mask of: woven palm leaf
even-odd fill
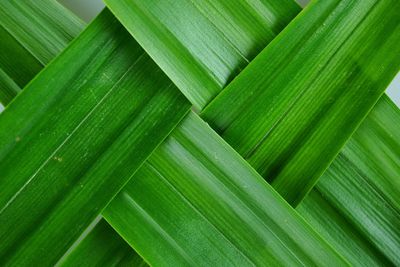
[[[400,2],[396,0],[314,0],[303,10],[292,0],[105,0],[106,7],[88,26],[55,0],[0,0],[0,101],[6,107],[0,115],[0,266],[382,266],[400,266],[400,110],[383,92],[400,70]]]

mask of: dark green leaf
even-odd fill
[[[354,265],[362,266],[383,265],[400,265],[400,182],[399,178],[400,170],[400,111],[386,96],[381,99],[332,164],[322,177],[310,195],[296,209],[342,254]]]
[[[121,238],[109,224],[102,219],[98,220],[95,220],[92,224],[75,243],[71,248],[57,264],[57,266],[69,266],[73,267],[80,266],[131,266],[138,267],[147,265],[139,255],[135,253],[133,249]]]
[[[54,0],[40,0],[30,1],[9,0],[0,2],[0,102],[5,105],[9,103],[14,96],[20,91],[15,85],[17,85],[22,88],[52,59],[61,52],[72,39],[80,32],[83,27],[83,23],[72,14]]]
[[[0,68],[0,103],[5,105],[9,103],[20,91],[21,90],[17,84]]]
[[[314,1],[264,50],[249,65],[201,114],[223,138],[248,160],[273,186],[286,199],[294,205],[300,202],[316,182],[382,94],[400,68],[400,17],[398,13],[400,2],[396,0],[381,1],[373,0],[358,1],[348,0]]]
[[[135,171],[189,110],[190,106],[186,100],[109,12],[105,11],[55,60],[30,83],[20,95],[0,116],[0,187],[2,191],[0,198],[0,257],[2,261],[16,265],[45,265],[55,263],[129,179]]]

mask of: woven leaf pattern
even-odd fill
[[[314,1],[302,11],[296,2],[271,0],[211,1],[105,0],[107,8],[87,26],[54,0],[25,1],[7,0],[0,3],[0,100],[6,107],[0,118],[0,263],[9,266],[127,266],[266,266],[275,265],[298,266],[388,266],[400,264],[400,182],[400,111],[383,93],[400,68],[400,2],[371,0],[362,1],[342,0]]]

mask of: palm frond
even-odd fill
[[[105,218],[152,266],[208,266],[214,264],[237,266],[272,265],[321,265],[327,261],[338,266],[346,264],[344,260],[323,240],[309,226],[247,163],[197,116],[191,113],[171,134],[165,142],[159,146],[122,191],[109,205],[103,214]]]
[[[1,181],[0,212],[1,230],[0,258],[15,264],[53,264],[60,258],[80,234],[93,220],[129,179],[135,171],[189,110],[190,106],[180,93],[134,41],[109,12],[105,11],[58,57],[43,70],[7,108],[0,116],[0,157]],[[80,54],[85,49],[85,56]]]
[[[20,90],[18,87],[22,88],[48,63],[65,48],[70,41],[79,34],[84,25],[78,18],[55,1],[42,0],[32,1],[24,1],[11,0],[0,2],[0,81],[0,103],[6,105],[17,95]]]
[[[240,1],[197,1],[177,0],[173,1],[108,0],[104,1],[110,9],[155,61],[193,104],[195,108],[200,110],[210,102],[242,69],[273,39],[300,10],[299,6],[292,0]]]
[[[178,265],[322,265],[387,266],[400,264],[399,200],[400,144],[400,112],[386,96],[379,98],[400,67],[400,25],[397,1],[357,1],[343,0],[315,1],[295,18],[301,8],[291,0],[239,1],[124,1],[106,0],[107,5],[138,43],[132,38],[107,9],[65,50],[66,45],[84,28],[82,22],[53,0],[25,1],[9,0],[0,3],[0,100],[7,105],[30,80],[25,89],[0,116],[0,238],[0,263],[8,265],[104,265],[108,266],[131,265]],[[188,114],[189,104],[178,91],[183,93],[202,115]],[[275,190],[292,203],[293,209]],[[55,56],[57,58],[37,75]]]

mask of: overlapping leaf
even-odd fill
[[[131,33],[138,39],[138,35],[134,32],[138,30],[137,29],[133,29],[133,25],[134,26],[136,22],[132,19],[126,18],[126,13],[129,8],[125,8],[123,12],[122,8],[120,11],[118,8],[119,3],[115,1],[109,0],[108,3],[114,10],[114,13],[118,16],[120,16],[120,18],[125,25],[126,27],[130,28]],[[239,134],[238,132],[237,140],[238,142],[242,142],[247,140],[249,136],[247,128],[247,124],[243,123],[243,129]],[[346,243],[344,242],[341,243],[342,247],[350,253],[356,252],[359,251],[365,247],[366,246],[362,243],[366,240],[364,240],[359,244],[353,248],[349,246],[346,247]],[[153,46],[149,46],[147,49],[150,54],[152,54],[153,58],[155,58],[158,63],[163,67],[162,60],[164,59],[160,58],[157,58],[159,53],[161,53],[160,51],[168,50],[168,46],[167,48],[163,47],[158,47],[159,49],[160,50],[156,53],[152,53]],[[369,86],[375,90],[382,92],[385,86],[384,84],[388,82],[389,79],[390,81],[390,77],[386,77],[386,82],[384,81],[379,85],[380,84],[369,83]],[[347,227],[347,222],[340,216],[344,216],[343,215],[339,215],[343,223],[338,226],[338,227],[342,228],[337,230],[345,231],[345,233],[347,229],[352,229]],[[249,95],[248,92],[248,86],[246,86],[242,87],[247,89],[242,89],[242,92],[238,93],[238,97],[242,98],[245,94]],[[359,260],[357,261],[362,262],[363,258],[362,254],[359,253],[355,255],[358,257],[350,257],[349,259],[354,261],[354,259]],[[238,115],[238,117],[243,119],[244,122],[248,118],[248,114],[243,112]],[[132,17],[136,17],[136,16],[142,20],[144,16],[141,12],[141,15],[136,14],[131,10],[130,16]],[[368,249],[366,252],[371,254],[380,255],[380,252],[377,252],[375,247],[373,250],[368,252]],[[233,100],[233,103],[225,110],[232,110],[230,109],[236,106],[236,100]],[[374,201],[379,200],[380,196],[376,195],[374,196],[370,196],[370,199]],[[395,23],[392,21],[396,21],[396,17],[393,12],[392,15],[391,20],[393,25],[398,25]],[[224,111],[222,110],[218,117],[218,119],[224,119]],[[361,3],[360,1],[359,5],[367,6],[367,5],[373,3],[371,2],[365,2]],[[362,61],[364,65],[365,64],[367,65],[369,64],[368,60],[371,58],[367,57],[366,58],[366,59]],[[262,117],[262,115],[269,114],[264,111],[261,109],[258,110]],[[345,5],[347,4],[342,4],[342,8],[343,6],[347,11],[352,9],[347,6]],[[397,61],[393,59],[394,58],[388,55],[385,59],[389,59],[393,60],[398,63],[398,59]],[[394,67],[391,76],[392,77],[394,72],[395,72],[397,67],[393,64],[394,65],[389,67]],[[353,190],[352,188],[357,185],[353,184],[349,184],[349,190]],[[387,8],[391,9],[390,3],[385,3],[383,4],[388,5],[383,9]],[[381,105],[388,106],[388,103],[384,100]],[[387,29],[390,31],[395,29],[395,27],[391,28],[386,25]],[[374,157],[375,161],[379,161],[379,156],[375,156],[371,156]],[[321,24],[316,26],[322,26],[322,28],[329,26],[329,25],[324,24],[326,25]],[[364,25],[365,28],[360,31],[364,30],[366,31],[370,29]],[[379,62],[375,62],[375,66],[376,66],[380,67]],[[319,208],[323,209],[324,208],[322,202],[319,207]],[[284,51],[288,48],[284,47],[279,51]],[[343,90],[345,91],[349,90],[347,85]],[[382,9],[379,11],[386,16],[387,14],[382,11]],[[332,219],[336,218],[334,213],[332,213],[332,214]],[[249,107],[249,108],[253,108],[251,103],[250,102]],[[382,8],[383,3],[380,3],[380,8]],[[179,16],[178,12],[173,13],[178,16]],[[146,37],[151,39],[152,37],[151,35],[147,35],[151,37]],[[320,203],[316,202],[313,204],[317,205]],[[325,219],[329,221],[330,216]],[[353,12],[358,10],[353,8]],[[347,236],[349,236],[349,232],[346,233]],[[348,105],[350,106],[355,103],[352,103]],[[158,15],[162,17],[162,13]],[[169,70],[165,69],[163,69],[167,72]],[[382,38],[382,43],[385,43]],[[340,191],[335,193],[340,194]],[[337,10],[335,10],[336,14],[337,16]],[[377,11],[375,9],[375,16]],[[363,151],[361,151],[361,153],[366,153]],[[317,31],[317,34],[319,34],[319,31]],[[170,53],[171,51],[167,52],[165,53]],[[179,54],[179,51],[175,53]],[[384,118],[387,115],[383,115]],[[377,216],[381,216],[383,214],[381,214]],[[369,257],[365,257],[366,260]],[[374,65],[369,65],[370,67]],[[214,115],[211,111],[210,113]],[[362,235],[362,230],[360,232]],[[147,38],[145,37],[140,37],[143,38]],[[382,211],[383,213],[386,211]],[[361,44],[364,45],[364,43]],[[276,53],[279,54],[279,52]],[[371,104],[368,105],[371,106]],[[251,120],[248,121],[251,122]],[[296,190],[293,191],[296,192]],[[332,1],[331,4],[333,3]],[[361,22],[364,23],[366,22]],[[389,51],[392,52],[394,51]],[[256,94],[255,95],[257,98]]]
[[[24,91],[0,116],[0,161],[2,193],[0,197],[0,234],[1,238],[0,251],[2,261],[17,264],[54,264],[127,181],[153,150],[169,133],[190,107],[181,94],[112,16],[106,11],[91,24],[78,39],[30,83]]]
[[[25,47],[23,43],[18,43],[21,39],[10,42],[5,42],[8,35],[2,35],[0,46],[1,46],[1,60],[2,66],[9,64],[8,60],[10,55],[14,56],[12,63],[17,74],[15,77],[17,81],[22,82],[21,85],[25,85],[40,68],[37,64],[28,64],[32,58],[40,57],[40,53],[47,53],[48,59],[54,56],[63,49],[72,38],[75,35],[79,32],[83,25],[75,16],[54,1],[25,1],[22,3],[18,1],[9,1],[9,3],[3,3],[3,12],[7,13],[12,22],[0,19],[2,23],[8,25],[7,31],[19,33],[29,34],[33,42],[28,44],[32,47],[27,53],[23,50]],[[87,235],[79,238],[65,255],[62,264],[66,266],[75,266],[83,264],[92,266],[101,263],[106,265],[121,264],[134,261],[135,266],[140,266],[141,259],[111,227],[107,226],[107,222],[95,220],[96,225],[88,234],[84,231],[83,235]],[[4,71],[0,69],[0,100],[4,105],[9,102],[20,92],[20,88]],[[26,18],[27,13],[30,20],[37,23],[27,23]],[[53,49],[56,44],[56,50]],[[22,51],[19,50],[22,45]],[[43,60],[45,63],[49,60]]]
[[[301,204],[297,209],[314,228],[332,244],[355,265],[361,266],[382,265],[400,265],[400,208],[399,204],[400,186],[399,174],[400,170],[400,111],[385,95],[378,103],[332,164],[310,195]]]
[[[202,11],[203,14],[206,14],[205,17],[209,16],[209,14],[212,14],[213,10],[215,13],[215,10],[224,10],[222,9],[213,9],[215,5],[215,3],[208,3],[204,4],[204,6],[202,5],[203,1],[200,5],[197,6],[195,5],[200,11],[200,15]],[[237,71],[237,67],[235,70],[235,64],[238,63],[234,60],[231,62],[235,62],[237,63],[228,66],[228,68],[232,67],[231,72],[224,72],[225,74],[219,77],[227,77],[228,74],[234,76]],[[181,67],[177,67],[173,76],[171,74],[167,72],[168,75],[173,79],[174,79],[174,75],[179,76],[180,72],[182,73],[182,69],[183,70],[185,69]],[[205,97],[208,99],[212,97],[210,96],[216,93],[215,92],[219,91],[222,88],[223,84],[221,83],[220,82],[218,89],[218,90],[213,91],[209,91],[213,93],[209,94],[210,93],[206,93],[210,95]],[[167,162],[175,160],[174,159],[174,157],[167,157],[165,158],[159,158],[159,160]],[[336,187],[332,188],[330,188],[328,187],[331,192],[333,192],[332,195],[338,194],[337,193],[341,190],[335,191]],[[94,237],[91,239],[95,240],[95,238],[98,234],[100,237],[102,232],[97,232],[95,231],[92,236]],[[339,172],[332,167],[332,169],[329,169],[334,173],[332,174],[337,175]],[[375,199],[379,199],[379,196],[380,198],[382,192],[381,192],[376,195],[375,194]],[[146,253],[154,253],[154,247],[153,249],[152,247],[153,251],[149,248]],[[227,17],[230,20],[229,15],[224,14],[227,16],[220,16],[225,18],[224,19],[223,21],[226,21]],[[152,240],[153,242],[161,237],[157,236],[154,236]],[[241,67],[245,65],[246,63],[247,62],[243,62],[239,64]],[[357,225],[357,223],[360,223],[361,226],[363,222],[366,222],[362,220],[359,222],[357,222],[357,220],[355,220]],[[175,251],[170,251],[172,254],[173,255],[174,253],[179,252],[179,249]],[[153,235],[158,232],[156,231],[152,231],[154,232],[148,232],[152,235]],[[218,71],[223,70],[223,68],[216,68],[215,71]],[[130,230],[131,225],[129,225],[130,227],[126,227],[127,230],[125,231],[131,231],[131,228]],[[88,245],[87,248],[88,248],[95,243],[91,243],[89,242],[85,244],[90,244],[90,246]],[[349,188],[349,187],[351,184],[352,183],[348,183],[345,188]],[[345,160],[344,165],[346,167],[348,167],[348,164]],[[347,211],[342,207],[341,207],[337,210],[341,210]],[[190,247],[188,248],[195,248],[193,244],[188,244],[192,246]],[[371,253],[376,253],[376,250],[372,249],[374,250],[371,250]],[[173,178],[176,180],[178,176],[173,176],[175,177],[171,177],[171,179]],[[200,248],[208,248],[205,246],[200,246]],[[253,53],[254,56],[256,53],[256,48]],[[374,157],[372,158],[375,159],[376,162],[380,162]],[[120,222],[124,220],[119,220],[121,221],[117,221],[117,223],[122,223]],[[151,229],[151,226],[155,226],[150,224],[149,229]],[[115,237],[109,236],[108,237],[112,239]],[[200,68],[199,71],[200,72],[204,71]],[[341,161],[340,157],[337,161],[340,163],[340,159]],[[178,211],[175,209],[170,209],[173,211]],[[118,216],[122,215],[120,214],[122,213],[117,213]],[[205,23],[204,25],[209,25],[209,23]],[[146,232],[144,231],[140,232],[143,234]],[[211,218],[211,219],[215,219],[212,215]],[[194,13],[199,14],[199,12],[198,12],[197,11]],[[250,41],[249,43],[245,43],[248,45],[250,45]],[[230,80],[232,78],[227,78],[227,80]],[[166,190],[165,188],[165,192],[168,192],[167,188]],[[340,217],[341,219],[343,215],[339,215]],[[359,219],[363,219],[362,215]],[[247,251],[247,249],[243,249],[243,251]],[[335,243],[337,239],[334,241],[331,242]],[[285,24],[281,24],[280,27],[284,25]],[[364,145],[363,143],[362,147],[366,147]],[[200,106],[202,105],[198,104],[199,107],[202,107]],[[224,25],[222,22],[220,25]],[[231,42],[232,45],[235,42]],[[208,101],[204,101],[205,104]],[[336,196],[332,197],[334,198],[338,197]],[[319,207],[323,206],[321,205],[317,206]],[[122,206],[119,208],[123,209]],[[190,41],[190,39],[186,39],[189,41]],[[189,95],[187,92],[185,93],[188,95]],[[329,241],[329,236],[327,238]],[[379,253],[375,255],[378,255],[379,257]],[[156,185],[157,185],[157,183],[153,184]],[[166,218],[169,219],[170,219],[170,217]],[[230,37],[234,36],[236,35],[233,35]],[[176,233],[178,237],[179,237],[177,233]],[[273,256],[272,258],[269,258],[272,260]],[[368,137],[370,134],[369,132]],[[132,200],[134,197],[133,195]],[[228,12],[227,12],[228,14],[230,13]],[[221,67],[221,65],[218,66]],[[385,116],[382,117],[385,118]],[[160,169],[162,167],[161,165]],[[146,167],[143,168],[146,169]],[[141,180],[140,180],[141,182],[143,181]],[[152,188],[151,188],[152,190],[154,189]],[[202,190],[200,189],[199,189],[200,191]],[[339,202],[340,201],[336,202],[339,203]],[[129,234],[128,237],[130,237]],[[368,251],[367,255],[369,253]],[[382,260],[385,261],[385,259]],[[385,262],[388,263],[388,261]],[[189,65],[191,64],[186,64]],[[182,181],[177,181],[180,182]],[[336,201],[331,201],[334,202]],[[381,203],[380,201],[379,204]],[[131,215],[133,214],[128,214]],[[166,222],[169,223],[171,222]],[[314,224],[317,225],[319,224]],[[257,253],[256,251],[255,254]],[[348,256],[347,254],[346,257]],[[272,0],[271,2],[273,2]],[[224,8],[226,8],[225,6]],[[266,17],[268,17],[267,15]],[[185,52],[187,52],[186,50]],[[234,58],[233,56],[232,58]],[[238,66],[237,64],[236,66]],[[213,72],[215,73],[217,72]],[[215,86],[214,88],[216,88]],[[18,137],[17,139],[19,139]],[[363,152],[365,152],[364,150]],[[146,172],[145,170],[144,172]],[[168,210],[167,208],[166,210]],[[349,211],[348,213],[350,213]],[[390,225],[389,223],[388,225]],[[120,228],[119,230],[121,230]],[[314,233],[313,235],[315,235]],[[201,238],[200,240],[202,240]],[[336,243],[335,245],[337,245]],[[345,247],[344,249],[346,249]],[[166,250],[168,251],[170,250]],[[170,256],[172,257],[174,256]],[[254,46],[254,43],[253,44]],[[207,72],[207,69],[206,70]],[[147,163],[146,164],[147,166]],[[126,194],[126,191],[125,192]],[[176,195],[176,192],[175,193]],[[289,243],[290,245],[290,242]]]
[[[76,252],[74,251],[73,250],[72,254],[66,257],[67,260],[64,262],[63,260],[62,262],[67,263],[67,264],[76,259],[82,259],[82,256],[78,254],[80,253],[84,253],[84,255],[88,255],[85,253],[85,249],[79,249],[78,251],[77,249],[78,255],[75,255],[73,252]],[[93,232],[93,239],[95,239],[96,235],[100,235],[102,232],[100,227],[100,230],[97,228],[94,229],[99,230],[95,232]],[[80,242],[80,247],[85,247],[86,245],[90,247],[93,243],[88,241],[87,243],[82,242],[81,244]],[[56,158],[56,160],[60,160],[60,159],[64,160],[64,158]],[[77,257],[75,259],[74,255]],[[91,240],[91,239],[90,237],[89,240]],[[324,246],[323,244],[322,246]],[[334,255],[334,252],[333,253]]]
[[[9,103],[16,95],[20,90],[18,87],[22,88],[52,59],[61,52],[72,39],[80,32],[83,27],[83,23],[75,16],[55,1],[42,0],[28,1],[9,0],[0,2],[0,102],[5,105]]]
[[[400,53],[398,43],[400,39],[399,18],[396,13],[398,2],[369,0],[360,2],[332,0],[313,4],[297,18],[209,105],[202,115],[224,138],[269,180],[289,202],[298,203],[312,187],[377,100],[399,69]],[[107,4],[132,34],[144,47],[166,73],[175,72],[177,68],[190,74],[190,68],[185,65],[171,67],[173,57],[185,57],[185,51],[176,51],[172,47],[185,46],[187,37],[184,28],[171,36],[166,47],[157,43],[163,32],[174,32],[176,24],[195,8],[200,10],[201,1],[185,2],[185,12],[162,12],[164,4],[158,2],[120,1],[106,0]],[[204,88],[191,87],[189,94],[185,85],[180,84],[179,78],[169,74],[180,89],[188,95],[204,92]],[[215,51],[221,44],[202,38],[204,46],[212,46]],[[190,61],[193,65],[198,59],[211,60],[207,55],[198,55]],[[197,75],[187,75],[186,79],[196,80]],[[231,9],[241,12],[237,6],[232,5]],[[369,31],[372,25],[375,31]],[[209,69],[205,63],[203,69]]]
[[[327,261],[337,266],[346,265],[345,261],[316,234],[308,225],[249,165],[196,115],[190,114],[172,133],[164,143],[160,145],[119,195],[112,201],[103,214],[108,222],[152,265],[161,266],[197,266],[224,265],[234,266],[291,265],[321,265]]]
[[[202,113],[206,120],[269,181],[278,192],[294,205],[300,202],[322,174],[398,72],[400,65],[400,18],[395,10],[400,9],[400,1],[315,1],[281,33]],[[246,131],[246,138],[241,137]]]
[[[148,265],[143,260],[115,231],[108,223],[99,217],[99,218],[94,221],[88,230],[83,233],[82,235],[65,255],[59,261],[56,265],[61,266],[128,266],[143,267]]]
[[[197,109],[201,109],[219,93],[225,85],[265,47],[300,10],[299,6],[291,0],[240,1],[186,0],[165,1],[151,0],[147,1],[137,0],[105,0],[105,3],[149,54],[186,96]]]

